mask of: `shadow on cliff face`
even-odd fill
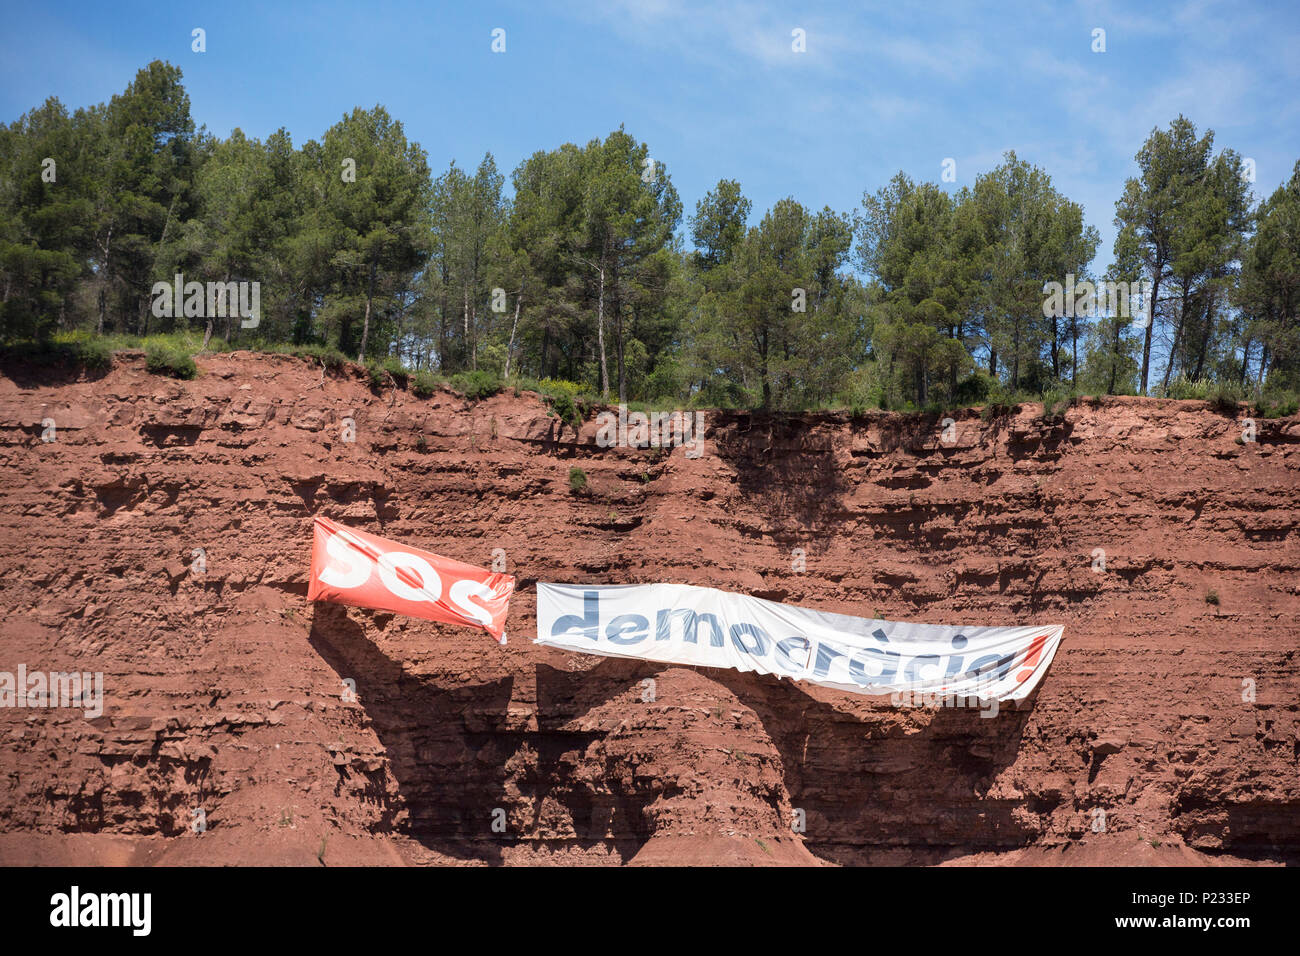
[[[1031,425],[1018,424],[1007,428],[1007,451],[1012,460],[1057,461],[1070,446],[1070,437],[1074,430],[1074,423],[1062,417],[1040,419]]]
[[[539,663],[535,668],[538,730],[528,738],[537,741],[535,771],[517,785],[534,799],[533,830],[540,835],[557,821],[543,817],[543,807],[552,806],[567,816],[573,835],[569,839],[584,849],[602,845],[617,854],[625,862],[633,858],[654,832],[646,807],[661,795],[664,784],[650,773],[638,769],[617,746],[610,747],[606,729],[580,729],[573,726],[580,717],[598,709],[662,669],[660,664],[606,657],[590,671],[565,671]],[[597,764],[601,771],[594,779],[590,771]]]
[[[740,489],[746,496],[762,503],[767,513],[778,522],[791,517],[805,527],[815,528],[833,521],[842,511],[842,499],[849,489],[841,467],[836,463],[833,441],[829,436],[820,436],[799,418],[756,413],[751,415],[721,416],[717,427],[711,430],[710,442],[718,455],[735,469]]]
[[[65,386],[85,382],[96,382],[106,377],[112,368],[86,369],[73,355],[69,346],[46,345],[42,347],[30,347],[11,348],[0,354],[0,372],[21,388],[28,389]]]
[[[1261,862],[1300,866],[1300,804],[1295,802],[1271,803],[1263,800],[1235,802],[1219,794],[1206,794],[1201,787],[1187,786],[1175,799],[1170,828],[1182,837],[1187,844],[1210,854],[1226,852],[1240,858]]]
[[[1030,843],[1038,833],[1012,816],[1029,801],[988,795],[995,778],[1016,759],[1030,710],[1003,707],[995,717],[983,717],[974,709],[903,710],[883,703],[858,716],[812,698],[793,682],[762,675],[703,668],[714,681],[755,712],[780,759],[791,808],[773,807],[788,826],[790,809],[804,811],[806,847],[817,856],[842,864],[900,863],[927,864],[974,852],[1016,849]],[[643,679],[663,673],[663,664],[610,659],[588,672],[570,673],[539,665],[537,672],[539,718],[557,728],[634,691]],[[624,832],[632,831],[642,844],[653,835],[654,825],[643,812],[651,802],[667,794],[649,772],[644,779],[622,775],[625,789],[608,797],[621,814]],[[605,779],[612,784],[621,774],[608,772]]]
[[[500,864],[508,836],[492,832],[494,810],[510,805],[506,793],[507,763],[515,752],[515,740],[504,731],[513,683],[512,678],[446,689],[410,673],[376,647],[342,607],[322,604],[315,607],[309,641],[325,662],[341,676],[356,679],[358,696],[385,750],[409,818],[403,830],[430,849],[454,857]],[[384,818],[392,818],[396,808],[388,808]]]
[[[804,811],[806,845],[814,854],[841,864],[900,863],[934,863],[962,853],[1018,848],[1031,841],[1036,834],[1016,821],[1012,812],[1022,801],[987,796],[995,777],[1015,760],[1030,710],[1001,708],[995,717],[983,717],[977,709],[943,708],[922,711],[879,704],[861,717],[812,698],[793,682],[755,674],[721,671],[711,676],[754,709],[781,756],[792,808]]]
[[[429,849],[448,856],[496,864],[504,863],[503,850],[524,840],[535,847],[603,848],[626,861],[635,856],[650,835],[643,809],[657,793],[633,784],[633,773],[620,754],[602,751],[606,731],[575,729],[568,725],[575,715],[597,707],[656,669],[650,664],[611,660],[600,663],[613,673],[565,672],[537,665],[537,727],[510,723],[513,678],[449,689],[405,671],[401,664],[380,651],[342,607],[321,603],[315,607],[309,641],[325,662],[341,676],[356,679],[358,696],[386,752],[401,801],[385,807],[383,818],[390,821],[403,806],[409,819],[400,829]],[[494,812],[504,810],[505,832],[493,832]],[[602,769],[598,775],[591,774],[593,761]]]

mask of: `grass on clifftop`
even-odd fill
[[[517,396],[526,391],[536,393],[548,407],[549,413],[577,429],[593,408],[601,404],[617,405],[616,398],[602,403],[592,385],[557,379],[513,376],[506,380],[494,371],[482,369],[445,375],[427,369],[411,370],[395,356],[369,360],[362,366],[371,388],[378,391],[390,388],[409,389],[417,398],[426,399],[445,387],[471,401],[481,401],[509,388]],[[97,335],[81,331],[58,333],[46,340],[14,342],[0,347],[0,358],[36,365],[61,365],[100,374],[110,370],[115,350],[144,349],[147,369],[156,374],[191,380],[199,374],[192,357],[204,350],[202,332],[186,331],[143,337],[117,334]],[[856,420],[874,410],[933,415],[964,408],[981,408],[985,420],[1009,413],[1018,405],[1041,402],[1043,419],[1059,419],[1082,396],[1078,390],[1060,384],[1040,393],[1012,389],[978,370],[959,382],[953,403],[891,403],[880,387],[863,378],[851,393],[810,407],[773,410],[776,415],[809,412],[847,412]],[[1256,390],[1230,383],[1175,378],[1166,389],[1156,385],[1151,397],[1203,401],[1224,414],[1246,413],[1262,419],[1288,417],[1300,411],[1300,393],[1287,390]],[[242,347],[249,351],[289,355],[334,372],[355,364],[335,347],[319,344],[294,345],[253,340]],[[626,401],[628,411],[643,412],[719,407],[740,411],[759,411],[756,394],[730,394],[725,406],[705,406],[698,395],[688,402],[672,396]],[[223,338],[212,336],[205,352],[219,353],[233,350]]]

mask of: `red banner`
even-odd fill
[[[378,536],[340,526],[326,518],[315,517],[308,599],[394,612],[440,622],[481,627],[503,644],[508,604],[516,582],[513,576],[490,571],[397,543]]]

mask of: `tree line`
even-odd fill
[[[1052,393],[1175,394],[1190,383],[1219,383],[1262,392],[1300,389],[1300,161],[1287,182],[1257,204],[1251,194],[1250,163],[1181,116],[1149,136],[1115,206],[1116,239],[1108,268],[1090,273],[1100,236],[1046,172],[1008,152],[998,166],[955,192],[899,173],[848,214],[784,198],[757,217],[737,180],[722,179],[686,213],[666,165],[621,127],[602,139],[534,152],[506,177],[489,153],[472,169],[454,163],[435,177],[425,151],[382,106],[354,109],[319,137],[296,147],[284,128],[259,141],[236,130],[224,140],[195,127],[179,68],[156,60],[107,103],[69,111],[54,97],[0,130],[0,337],[5,343],[46,341],[61,336],[203,334],[203,346],[322,345],[363,361],[394,361],[412,370],[569,380],[609,399],[794,409],[838,403],[898,407],[985,401],[991,396]],[[179,274],[188,282],[258,282],[261,306],[256,328],[246,328],[232,309],[195,315],[155,308],[154,286]],[[1148,292],[1146,304],[1114,295],[1115,286]],[[1046,291],[1069,281],[1071,309]]]

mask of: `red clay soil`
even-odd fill
[[[0,377],[0,670],[103,672],[104,714],[92,719],[76,708],[0,708],[0,863],[487,864],[1262,863],[1300,860],[1300,675],[1300,418],[1258,421],[1256,441],[1243,443],[1241,418],[1200,403],[1116,398],[1082,402],[1054,420],[1033,404],[999,415],[956,414],[956,442],[943,444],[935,416],[708,413],[705,455],[597,447],[593,420],[576,435],[529,393],[471,403],[443,389],[430,399],[368,387],[357,369],[330,375],[298,359],[242,353],[205,356],[192,383],[148,375],[140,353],[123,352],[102,378],[10,365]],[[577,655],[533,645],[536,580],[598,583],[691,582],[834,612],[936,623],[1064,623],[1065,639],[1034,700],[989,719],[974,710],[916,709],[752,674]],[[500,547],[519,582],[504,648],[471,629],[304,601],[313,514],[485,567]],[[589,494],[569,490],[569,467],[586,471]],[[355,420],[355,442],[342,441],[345,417]],[[344,700],[343,679],[355,681],[358,701]]]

